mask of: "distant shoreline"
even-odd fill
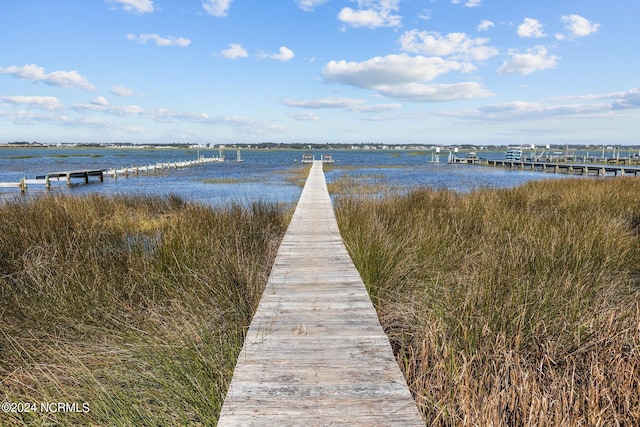
[[[502,145],[442,144],[390,144],[372,143],[368,144],[360,143],[349,144],[343,143],[308,144],[300,143],[283,143],[267,142],[255,144],[234,143],[230,144],[219,144],[207,143],[203,144],[187,143],[158,143],[148,144],[126,143],[59,143],[17,142],[0,143],[0,148],[90,148],[141,149],[226,149],[263,150],[269,151],[274,150],[298,150],[302,151],[325,150],[338,151],[342,150],[353,151],[361,150],[402,151],[429,151],[435,148],[446,150],[452,149],[482,151],[505,150],[518,144]],[[604,150],[640,151],[640,145],[609,145],[554,144],[549,147],[554,150],[564,150],[568,148],[572,150]]]

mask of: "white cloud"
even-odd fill
[[[222,56],[229,59],[233,59],[244,58],[248,56],[248,52],[240,44],[232,43],[229,48],[220,52]]]
[[[623,109],[640,108],[640,88],[634,88],[627,92],[617,93],[608,95],[609,98],[613,98],[615,100],[613,104],[614,108],[619,109]]]
[[[125,97],[132,96],[142,96],[142,94],[136,92],[131,89],[124,86],[117,85],[117,86],[112,87],[111,92],[113,94],[117,96]]]
[[[0,99],[5,102],[14,105],[24,105],[28,107],[33,107],[41,109],[50,111],[61,110],[63,107],[59,99],[55,97],[49,96],[2,96]]]
[[[546,36],[543,30],[543,26],[538,20],[531,18],[525,18],[523,23],[518,26],[517,33],[520,37],[525,38],[542,38]]]
[[[98,96],[100,97],[95,98],[89,102],[92,104],[100,106],[107,106],[109,103],[107,99],[103,96]]]
[[[566,24],[565,27],[570,33],[573,37],[583,37],[594,33],[598,31],[600,24],[596,24],[583,17],[579,15],[572,14],[561,17],[562,22]]]
[[[330,0],[295,0],[295,2],[298,6],[301,9],[307,12],[309,12],[313,11],[316,7],[321,5],[329,1]]]
[[[495,26],[495,24],[491,21],[485,19],[484,21],[483,19],[477,27],[477,31],[481,32],[486,31],[488,31],[490,28]]]
[[[202,6],[207,13],[213,16],[218,17],[225,17],[228,15],[228,11],[233,0],[205,0],[202,4]]]
[[[129,33],[126,39],[139,42],[141,44],[145,44],[150,41],[154,41],[156,45],[161,47],[170,46],[186,47],[190,45],[191,40],[186,38],[169,36],[170,37],[163,37],[156,34],[143,34],[137,35]]]
[[[383,57],[375,57],[363,62],[331,61],[325,65],[322,74],[325,80],[338,83],[364,88],[374,88],[379,85],[395,85],[432,80],[441,75],[462,68],[462,63],[451,61],[436,57],[412,56],[401,54],[399,55],[390,55]]]
[[[288,61],[294,58],[295,54],[292,50],[284,46],[281,46],[278,54],[272,54],[260,53],[259,56],[262,59],[268,59],[266,58],[278,60],[284,62]]]
[[[511,58],[503,63],[503,65],[496,71],[501,74],[516,74],[527,75],[533,72],[542,70],[556,68],[558,57],[554,55],[550,55],[544,46],[536,46],[527,50],[524,54],[516,50],[511,50],[509,51]]]
[[[283,46],[279,48],[279,53],[271,56],[271,58],[285,62],[291,60],[294,56],[294,52],[290,49],[284,46]]]
[[[76,71],[56,71],[49,73],[45,73],[45,69],[35,64],[28,64],[21,67],[16,66],[12,66],[5,68],[0,68],[0,74],[7,74],[16,77],[34,82],[42,82],[48,85],[62,87],[75,87],[90,91],[96,88],[89,83],[87,78],[81,75]]]
[[[338,15],[339,20],[353,27],[366,27],[371,29],[381,27],[396,27],[401,25],[402,16],[392,14],[399,10],[398,4],[401,0],[358,0],[359,9],[355,10],[349,7],[343,8]]]
[[[378,87],[378,91],[383,95],[389,97],[411,102],[439,102],[472,99],[489,97],[495,95],[480,84],[476,82],[464,82],[452,84],[434,84],[412,83],[394,86],[382,86]]]
[[[402,49],[409,52],[440,56],[448,56],[454,59],[460,59],[480,61],[493,57],[499,53],[497,49],[487,45],[489,39],[485,38],[479,38],[471,39],[464,33],[450,33],[444,36],[437,32],[432,32],[412,30],[403,34],[399,39]]]
[[[154,11],[153,1],[149,0],[108,0],[109,3],[113,3],[120,4],[123,9],[128,12],[139,14],[150,13]]]
[[[376,90],[382,96],[413,102],[435,102],[453,100],[479,98],[494,95],[477,82],[465,82],[453,84],[429,84],[425,83],[451,71],[460,71],[464,72],[469,70],[469,64],[446,60],[438,57],[412,56],[402,54],[383,57],[376,57],[364,62],[331,61],[323,68],[323,76],[326,81],[339,83],[362,88]]]

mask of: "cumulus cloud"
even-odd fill
[[[107,99],[103,96],[98,96],[100,97],[95,98],[89,102],[92,104],[100,106],[107,106],[109,103]]]
[[[151,13],[155,10],[154,8],[153,1],[149,0],[108,0],[109,3],[115,4],[119,4],[125,11],[137,14]]]
[[[16,66],[12,66],[5,68],[0,68],[0,74],[7,74],[15,77],[34,82],[42,82],[48,85],[62,87],[75,87],[89,91],[94,90],[94,86],[88,82],[87,78],[81,75],[76,71],[55,71],[50,73],[46,73],[44,68],[34,64],[28,64],[21,67]]]
[[[50,96],[2,96],[0,99],[5,102],[9,104],[16,105],[23,105],[29,107],[33,107],[45,110],[51,111],[60,110],[63,108],[62,104],[58,98]]]
[[[356,10],[349,7],[345,7],[339,12],[338,17],[339,20],[353,27],[364,27],[373,29],[380,27],[396,27],[401,25],[402,16],[392,14],[399,10],[398,4],[400,0],[358,0],[359,9]]]
[[[232,43],[228,49],[223,50],[220,52],[222,56],[229,59],[233,59],[244,58],[248,56],[248,52],[240,44]]]
[[[392,86],[381,86],[377,88],[380,93],[385,96],[411,102],[439,102],[470,99],[483,98],[495,95],[477,82],[463,82],[452,84],[432,84],[414,83]]]
[[[291,60],[294,56],[294,52],[290,49],[284,46],[283,46],[279,48],[279,52],[280,53],[269,56],[273,59],[279,60],[285,62]]]
[[[233,0],[205,0],[202,4],[202,6],[207,13],[213,16],[218,17],[225,17],[228,15],[228,11]]]
[[[488,20],[485,19],[484,21],[483,19],[477,27],[477,31],[481,32],[486,31],[488,31],[490,28],[495,26],[495,25],[492,21]]]
[[[138,93],[127,87],[119,85],[112,87],[111,92],[114,95],[122,97],[135,96],[142,96],[142,94]]]
[[[465,71],[469,69],[469,65],[455,61],[451,61],[438,57],[412,56],[401,54],[375,58],[362,62],[332,61],[326,64],[323,70],[323,76],[326,81],[344,84],[361,88],[376,90],[382,96],[413,102],[438,102],[442,101],[488,97],[494,95],[477,82],[465,82],[453,84],[431,84],[427,83],[442,75],[452,71]]]
[[[600,24],[594,23],[583,17],[579,15],[574,14],[562,16],[561,21],[565,24],[565,28],[569,31],[570,35],[574,37],[583,37],[594,33],[598,31]]]
[[[130,33],[127,35],[127,39],[132,41],[136,41],[141,44],[145,44],[150,41],[154,41],[156,45],[161,47],[170,46],[186,47],[190,45],[191,40],[186,38],[169,36],[170,37],[163,37],[156,34],[143,34],[137,35]]]
[[[453,59],[461,59],[473,61],[482,61],[494,56],[499,53],[497,49],[487,45],[490,39],[484,38],[470,38],[464,33],[450,33],[443,36],[438,32],[434,32],[411,30],[403,34],[399,40],[402,49],[408,52],[425,54],[426,55],[447,56]]]
[[[454,70],[460,70],[463,66],[460,62],[450,61],[437,57],[411,56],[404,54],[390,55],[383,57],[375,57],[363,62],[331,61],[326,64],[322,72],[323,78],[328,81],[364,88],[375,88],[380,85],[393,85],[432,80],[441,75]]]
[[[281,46],[277,54],[267,54],[263,52],[259,54],[259,58],[264,59],[272,59],[279,60],[283,62],[289,61],[289,60],[293,59],[295,55],[293,51],[285,46]]]
[[[546,36],[543,30],[543,26],[538,20],[531,18],[525,18],[523,23],[518,26],[517,33],[520,37],[525,38],[542,38]]]
[[[321,5],[329,1],[330,0],[295,0],[295,2],[298,6],[301,9],[307,12],[309,12],[313,11],[316,7]]]
[[[538,71],[555,68],[557,64],[558,56],[550,55],[545,46],[536,46],[532,48],[527,49],[525,53],[513,49],[509,51],[511,58],[503,63],[503,65],[496,71],[501,74],[516,74],[527,75],[533,72]]]

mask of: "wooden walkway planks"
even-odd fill
[[[317,426],[340,425],[385,426],[424,426],[423,422],[393,355],[388,339],[382,329],[365,287],[342,242],[323,174],[321,161],[315,161],[286,234],[282,242],[266,288],[251,324],[222,409],[218,426],[237,426],[250,425],[263,426],[300,425]]]

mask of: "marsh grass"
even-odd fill
[[[418,189],[406,194],[373,199],[353,192],[335,196],[338,221],[347,247],[364,280],[417,403],[428,425],[640,425],[640,181],[636,178],[574,179],[532,182],[514,189],[480,190],[464,195],[445,190]]]
[[[82,197],[54,196],[0,204],[0,397],[9,402],[87,402],[90,413],[0,413],[0,425],[215,425],[247,327],[256,308],[290,214],[279,205],[256,203],[248,207],[232,204],[216,210],[174,198],[93,196]]]
[[[281,172],[285,175],[285,181],[289,183],[300,187],[304,187],[309,174],[311,168],[311,164],[307,164],[302,166]]]
[[[375,196],[380,197],[393,194],[396,189],[387,184],[386,176],[383,174],[357,174],[351,173],[342,176],[337,179],[327,183],[328,190],[331,194],[352,197],[358,197],[364,195],[371,197]]]

